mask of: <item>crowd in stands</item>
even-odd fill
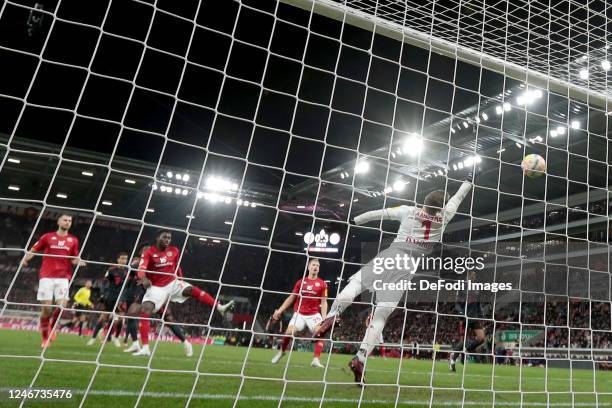
[[[199,284],[211,293],[226,297],[239,296],[246,300],[241,307],[240,314],[253,316],[252,321],[236,323],[233,328],[237,330],[233,336],[236,344],[248,343],[253,330],[259,330],[287,294],[280,293],[262,301],[260,288],[261,281],[266,289],[288,292],[293,286],[296,276],[285,272],[295,266],[290,259],[275,263],[270,262],[264,275],[253,268],[253,259],[261,258],[261,248],[244,247],[239,253],[228,252],[228,243],[188,239],[184,246],[182,265],[186,277],[202,280]],[[560,296],[548,297],[544,303],[544,294],[539,302],[499,301],[504,298],[498,294],[497,305],[483,293],[484,327],[489,340],[484,347],[490,352],[490,342],[500,330],[517,330],[519,323],[532,325],[546,330],[543,339],[530,345],[551,348],[611,348],[610,302]],[[17,305],[26,303],[35,304],[39,261],[19,270],[19,275],[15,278],[24,248],[32,245],[34,240],[29,240],[35,227],[34,239],[55,228],[55,213],[39,219],[36,209],[15,210],[8,212],[0,215],[0,247],[6,249],[0,252],[0,296],[4,297],[10,287],[7,299],[11,304],[9,309],[38,311],[37,306]],[[431,348],[433,344],[451,345],[464,339],[458,328],[464,318],[458,315],[452,302],[444,302],[437,305],[409,304],[393,313],[383,333],[385,342],[411,348],[414,343]],[[92,227],[86,217],[76,217],[71,233],[82,241],[82,256],[90,264],[77,272],[71,290],[71,295],[89,279],[94,280],[93,295],[96,300],[102,288],[102,277],[107,266],[99,263],[112,263],[120,251],[131,251],[137,243],[140,226],[100,220]],[[345,352],[351,350],[362,337],[370,307],[364,305],[353,307],[346,313],[333,335]],[[191,335],[198,336],[205,334],[211,311],[194,302],[172,306],[172,313],[176,321],[200,325],[186,328]],[[542,228],[542,215],[534,215],[499,226],[499,233],[516,231],[515,225],[531,228]],[[568,214],[561,210],[546,215],[546,223],[553,224],[576,218],[577,209],[570,209]],[[544,273],[541,268],[523,269],[523,280],[536,279]],[[472,238],[495,236],[495,223],[488,227],[481,227]],[[273,341],[267,336],[257,336],[252,340],[256,346],[271,347]],[[590,207],[591,213],[602,215],[604,211],[598,203]],[[608,261],[599,260],[599,271],[607,271]],[[556,241],[546,241],[549,246],[558,245]],[[274,276],[273,284],[269,284],[269,276]],[[177,240],[182,248],[183,243],[180,236]],[[559,245],[565,245],[565,240],[559,240]],[[90,319],[95,322],[95,313]],[[573,277],[568,280],[571,287]]]

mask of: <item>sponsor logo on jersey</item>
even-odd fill
[[[58,241],[58,246],[64,246],[65,242],[66,241]]]
[[[67,240],[69,242],[73,242],[73,239],[70,237],[68,237]]]
[[[315,282],[315,286],[318,287],[320,286],[320,283],[319,282]]]
[[[173,253],[170,251],[169,251],[166,253],[167,257],[172,257]]]

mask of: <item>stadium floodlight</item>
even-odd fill
[[[482,160],[481,156],[476,154],[473,158],[474,158],[474,162],[477,163],[481,163],[482,161]]]
[[[512,108],[510,104],[511,103],[505,102],[503,104],[503,110],[507,112],[511,110]]]
[[[82,175],[86,177],[93,177],[93,172],[87,171],[82,171],[81,174]]]
[[[586,69],[581,69],[579,72],[579,77],[584,80],[588,79],[589,77],[589,71]]]
[[[174,189],[174,193],[178,195],[181,194],[182,191],[183,190],[177,187],[175,188]]]
[[[495,110],[497,115],[501,115],[503,112],[503,107],[501,105],[497,105],[495,108]]]
[[[250,208],[256,208],[257,207],[257,203],[253,202],[252,202],[250,206],[252,207]]]
[[[463,163],[465,167],[469,167],[473,165],[474,164],[474,160],[472,156],[468,157],[463,161]]]
[[[524,105],[526,106],[532,104],[535,100],[540,98],[542,96],[542,92],[539,90],[528,90],[524,92],[524,93],[517,97],[516,102],[517,100],[517,105]]]
[[[57,193],[56,196],[57,198],[66,199],[68,198],[67,194],[63,193]]]
[[[384,193],[387,194],[392,192],[393,190],[394,189],[390,186],[388,186],[384,189]]]
[[[173,178],[174,175],[172,171],[167,171],[166,176],[169,178]]]
[[[558,133],[556,130],[551,130],[550,132],[550,136],[554,138],[557,137]]]
[[[177,173],[175,176],[176,179],[178,180],[182,180],[182,176],[183,178],[182,174]]]
[[[237,184],[233,183],[228,180],[218,177],[212,176],[207,178],[205,186],[208,190],[224,192],[228,192],[233,190],[237,190]]]
[[[610,62],[608,60],[604,60],[601,62],[601,66],[604,71],[609,71],[611,66]]]
[[[463,123],[462,121],[462,124],[466,130],[469,126],[468,124],[465,120]]]
[[[198,199],[204,197],[204,193],[200,191],[197,192],[197,197]]]
[[[297,236],[303,236],[303,233],[298,231],[298,232],[293,233]]]
[[[483,120],[486,121],[488,120],[488,116],[484,111],[481,115]]]
[[[16,185],[9,185],[8,188],[9,190],[16,191],[20,191],[20,187]]]
[[[556,129],[558,135],[564,135],[566,130],[565,127],[561,126],[558,126]]]
[[[403,148],[404,153],[414,157],[418,155],[422,152],[423,148],[423,141],[420,136],[412,135],[404,141]]]
[[[208,240],[209,239],[202,237],[197,238],[199,239],[199,241],[207,242]]]
[[[148,208],[147,207],[146,212],[153,213],[155,212],[155,209],[153,208]]]
[[[102,203],[102,205],[111,206],[112,206],[112,202],[108,200],[103,200]]]
[[[224,224],[227,225],[233,225],[233,222],[231,221],[226,221],[228,220],[224,221]]]
[[[243,204],[243,200],[241,199],[237,199],[236,202],[238,206],[239,204],[239,206]]]
[[[260,230],[265,231],[269,231],[269,227],[265,226],[260,226]]]
[[[571,122],[571,128],[574,129],[579,129],[580,127],[580,122],[575,120]]]
[[[7,159],[8,162],[16,164],[20,164],[22,162],[18,159],[14,158],[11,157]]]
[[[364,174],[368,172],[370,168],[370,165],[368,161],[364,159],[360,159],[357,163],[355,167],[355,173],[358,174]]]
[[[190,176],[187,174],[183,174],[182,180],[186,182],[190,180]]]
[[[124,179],[124,182],[128,184],[134,184],[132,185],[136,184],[136,181],[132,179]]]
[[[456,164],[453,164],[452,167],[453,170],[456,171],[458,170],[458,168]]]
[[[182,193],[183,197],[184,196],[188,195],[189,191],[187,189],[183,189],[181,193]]]
[[[392,190],[398,192],[400,192],[404,190],[405,186],[406,183],[403,181],[399,179],[393,183]]]
[[[458,162],[457,165],[458,169],[463,169],[464,167],[464,166],[463,162]]]

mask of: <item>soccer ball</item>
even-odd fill
[[[543,157],[539,155],[535,154],[530,154],[525,156],[521,164],[521,167],[525,176],[532,178],[542,176],[546,170],[546,163]]]

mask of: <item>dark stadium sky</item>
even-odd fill
[[[206,159],[205,175],[219,173],[238,180],[246,170],[246,185],[265,185],[271,194],[260,202],[276,206],[276,197],[314,203],[322,161],[323,179],[339,183],[336,190],[324,191],[318,204],[326,210],[334,206],[333,220],[347,220],[353,178],[341,179],[339,169],[352,171],[358,153],[371,154],[381,164],[353,185],[373,192],[386,188],[386,158],[409,132],[421,133],[429,140],[425,157],[442,162],[463,160],[477,146],[485,170],[478,182],[489,189],[476,189],[472,215],[488,218],[500,208],[517,208],[516,196],[523,188],[519,162],[526,151],[547,155],[549,165],[548,185],[543,177],[524,185],[527,201],[606,189],[606,119],[604,112],[559,95],[548,94],[526,109],[513,109],[502,116],[495,114],[503,90],[516,92],[505,99],[513,103],[522,83],[487,70],[459,61],[346,24],[279,3],[276,20],[264,12],[275,12],[276,1],[244,1],[241,10],[235,1],[204,2],[196,17],[196,1],[157,1],[158,12],[143,2],[121,1],[111,5],[97,50],[96,44],[108,2],[100,1],[83,8],[82,1],[64,0],[57,11],[58,18],[51,33],[23,115],[10,147],[56,153],[66,141],[65,158],[81,159],[85,151],[94,152],[86,160],[114,167],[108,192],[115,204],[108,213],[139,218],[148,197],[149,180],[136,177],[138,189],[126,200],[125,171],[151,177],[162,150],[166,128],[169,139],[161,161],[162,166],[191,173],[192,188]],[[52,21],[44,15],[41,29],[29,38],[25,26],[29,10],[8,3],[0,23],[0,57],[9,62],[0,80],[0,133],[12,133]],[[58,160],[49,158],[34,187],[37,191],[27,198],[42,198]],[[223,222],[230,212],[213,221],[198,213],[194,223],[225,234],[230,230]],[[351,207],[354,213],[381,206],[382,197],[363,197]],[[79,184],[88,196],[73,206],[92,208],[97,202],[99,189]],[[582,126],[557,139],[548,138],[549,130],[576,120]],[[387,205],[414,198],[415,178],[409,174],[410,187],[388,199]],[[444,176],[421,182],[417,200],[429,189],[444,187]],[[193,200],[182,199],[180,217],[171,224],[183,228]],[[392,177],[417,167],[403,159],[394,159]],[[554,150],[532,142],[526,150],[515,142],[539,135]],[[20,174],[8,164],[0,175],[4,186]],[[176,199],[155,196],[155,205],[177,208]],[[282,171],[262,166],[283,167],[285,154],[289,155],[284,169],[292,173],[282,185]],[[489,120],[477,127],[473,122],[476,114],[487,112]],[[189,51],[192,23],[164,11],[198,22]],[[274,211],[257,215],[272,224]],[[301,196],[290,188],[306,184]],[[44,9],[53,10],[57,2],[47,1]],[[114,159],[108,159],[121,133]],[[69,179],[72,171],[62,169],[60,176]],[[450,172],[449,177],[460,180],[462,172]],[[181,78],[185,54],[190,62]],[[158,212],[147,215],[147,221],[157,220]],[[172,116],[175,92],[180,99]],[[68,133],[75,110],[79,115]],[[150,21],[153,27],[144,47]],[[440,167],[428,163],[427,172]],[[92,74],[85,83],[90,62]],[[24,187],[19,197],[30,194]],[[227,64],[227,78],[221,72]],[[135,83],[133,98],[127,101]],[[498,180],[502,196],[497,197]],[[260,98],[260,82],[265,88]],[[218,114],[213,127],[218,98]]]

